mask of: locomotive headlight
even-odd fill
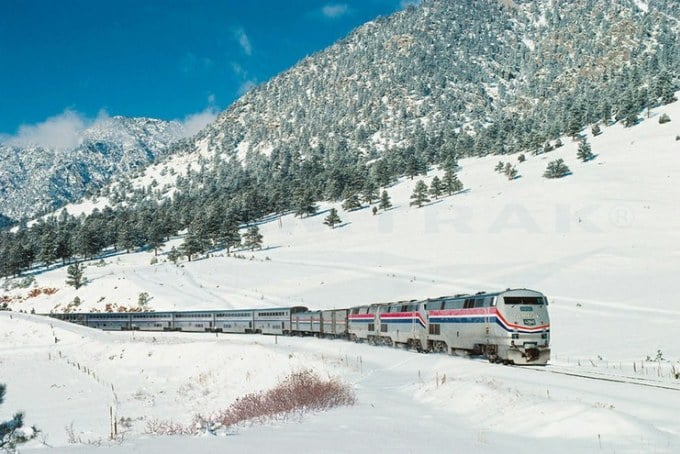
[[[547,333],[542,333],[541,336],[542,339],[547,339],[548,336]]]
[[[517,333],[512,333],[511,336],[512,339],[519,339],[519,334]]]

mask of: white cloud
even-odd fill
[[[234,31],[234,37],[238,42],[243,52],[248,56],[252,55],[252,46],[250,40],[248,36],[243,28],[239,28]]]
[[[349,13],[349,5],[342,3],[337,4],[328,4],[322,7],[322,14],[327,18],[333,19],[341,17]]]
[[[3,138],[4,142],[8,144],[22,147],[31,146],[38,146],[46,148],[66,149],[73,148],[80,144],[82,139],[81,132],[94,122],[74,111],[66,109],[62,114],[51,117],[40,123],[33,125],[21,125],[16,135]]]
[[[421,1],[422,0],[401,0],[400,5],[403,10],[409,6],[416,6],[420,5]]]
[[[182,122],[184,136],[187,137],[193,136],[204,128],[210,123],[214,121],[218,113],[217,109],[212,105],[200,112],[188,115]],[[214,99],[214,95],[210,95],[209,99]]]

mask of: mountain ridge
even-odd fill
[[[130,187],[126,180],[140,174],[122,174],[156,163],[160,169],[175,168],[174,180],[153,191],[160,199],[212,181],[227,187],[240,178],[228,162],[236,158],[257,181],[265,182],[273,168],[286,168],[288,161],[304,161],[317,168],[313,191],[315,199],[335,199],[352,190],[348,177],[331,168],[339,163],[349,168],[387,158],[397,174],[408,159],[431,163],[453,162],[457,157],[512,153],[521,150],[538,153],[549,141],[564,134],[575,135],[587,124],[621,121],[635,125],[640,110],[672,101],[679,82],[676,74],[680,68],[678,38],[680,6],[671,0],[653,0],[646,3],[633,0],[578,0],[566,3],[553,0],[512,2],[511,6],[497,0],[451,2],[426,0],[417,6],[368,22],[328,48],[307,57],[293,67],[245,94],[194,137],[163,144],[164,149],[136,150],[138,165],[123,166],[114,172],[96,172],[92,178],[76,161],[72,166],[83,171],[64,172],[73,179],[58,179],[51,192],[35,203],[11,209],[12,217],[26,216],[26,212],[45,211],[88,194],[94,194],[117,174],[122,180],[117,189]],[[161,180],[158,170],[148,169],[146,180]],[[21,196],[21,200],[34,200],[39,189]],[[180,169],[172,161],[183,163]]]

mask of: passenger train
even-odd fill
[[[427,299],[363,305],[345,309],[311,310],[301,306],[261,309],[165,312],[89,313],[50,313],[51,317],[103,330],[173,331],[192,332],[255,333],[281,335],[305,335],[338,338],[380,345],[401,346],[424,352],[441,352],[464,355],[481,355],[493,362],[527,365],[545,365],[550,359],[550,326],[547,306],[549,301],[541,292],[525,289],[508,289],[502,292],[465,294]]]

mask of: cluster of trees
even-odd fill
[[[177,260],[181,256],[191,257],[210,250],[225,248],[227,252],[236,247],[255,249],[262,245],[262,237],[256,224],[260,220],[290,212],[302,217],[316,214],[319,200],[345,200],[345,209],[354,209],[363,203],[379,202],[379,208],[388,209],[391,203],[385,189],[403,175],[411,177],[426,173],[429,167],[438,164],[447,171],[435,193],[457,191],[460,184],[455,174],[456,156],[449,147],[436,148],[437,138],[428,138],[421,148],[410,147],[379,158],[344,148],[341,140],[326,161],[314,156],[308,157],[285,148],[276,150],[268,157],[256,155],[244,165],[234,159],[212,158],[211,162],[199,160],[197,168],[189,167],[184,175],[178,176],[172,197],[153,184],[136,189],[125,181],[109,191],[117,203],[76,217],[63,210],[58,214],[40,219],[30,225],[23,224],[13,231],[0,231],[0,276],[15,276],[34,266],[66,265],[76,261],[95,258],[105,251],[134,251],[147,248],[155,253],[172,237],[185,230],[183,246],[168,253],[171,260]]]

